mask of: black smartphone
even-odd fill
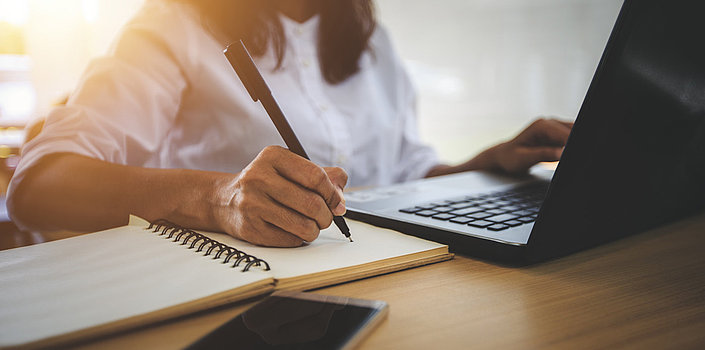
[[[352,349],[377,325],[384,319],[388,311],[388,304],[384,302],[298,292],[275,292],[264,300],[221,326],[189,346],[188,349]]]

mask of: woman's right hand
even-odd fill
[[[241,172],[228,185],[223,187],[220,194],[224,199],[215,213],[220,227],[232,236],[258,245],[282,247],[300,246],[305,242],[311,242],[318,237],[320,230],[329,227],[334,216],[342,215],[346,212],[343,190],[347,182],[347,175],[342,168],[322,168],[284,148],[277,146],[268,146]]]

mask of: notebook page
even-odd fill
[[[27,247],[18,248],[0,252],[0,342],[0,346],[21,344],[139,315],[206,297],[258,281],[273,282],[269,274],[256,267],[247,272],[220,263],[157,235],[137,226],[126,226],[120,228]]]
[[[369,264],[377,262],[382,265],[381,261],[402,257],[409,257],[408,261],[414,261],[414,255],[425,252],[445,255],[447,260],[450,256],[445,245],[410,236],[391,230],[377,227],[357,221],[346,219],[354,242],[350,242],[339,230],[334,224],[321,232],[318,239],[307,245],[295,248],[269,248],[256,246],[221,234],[203,233],[210,237],[264,259],[269,263],[273,274],[276,279],[282,279]]]

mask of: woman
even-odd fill
[[[552,120],[538,120],[512,140],[489,149],[462,164],[454,166],[440,164],[433,150],[419,141],[414,112],[415,96],[408,78],[384,30],[376,25],[370,0],[311,0],[241,1],[213,0],[184,2],[148,1],[134,19],[127,24],[108,55],[91,62],[66,106],[54,110],[47,119],[44,131],[27,145],[9,190],[8,205],[12,218],[22,227],[42,230],[63,229],[92,231],[123,224],[130,213],[152,220],[163,218],[191,228],[224,232],[256,244],[272,246],[296,246],[316,238],[320,230],[330,225],[333,216],[345,213],[343,190],[349,178],[351,186],[378,185],[475,169],[521,172],[537,162],[558,160],[571,124]],[[263,110],[251,100],[221,52],[226,44],[241,37],[256,57],[257,64],[313,161],[309,162],[278,146],[283,143]]]

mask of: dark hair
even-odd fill
[[[326,81],[332,84],[338,84],[359,71],[359,59],[365,50],[369,50],[368,41],[375,29],[376,23],[372,0],[324,0],[319,2],[318,56],[321,63],[321,72]],[[189,4],[198,10],[207,29],[231,42],[241,38],[251,53],[256,56],[264,55],[271,44],[277,59],[277,68],[281,66],[285,53],[286,39],[276,7],[269,0],[179,0]]]

